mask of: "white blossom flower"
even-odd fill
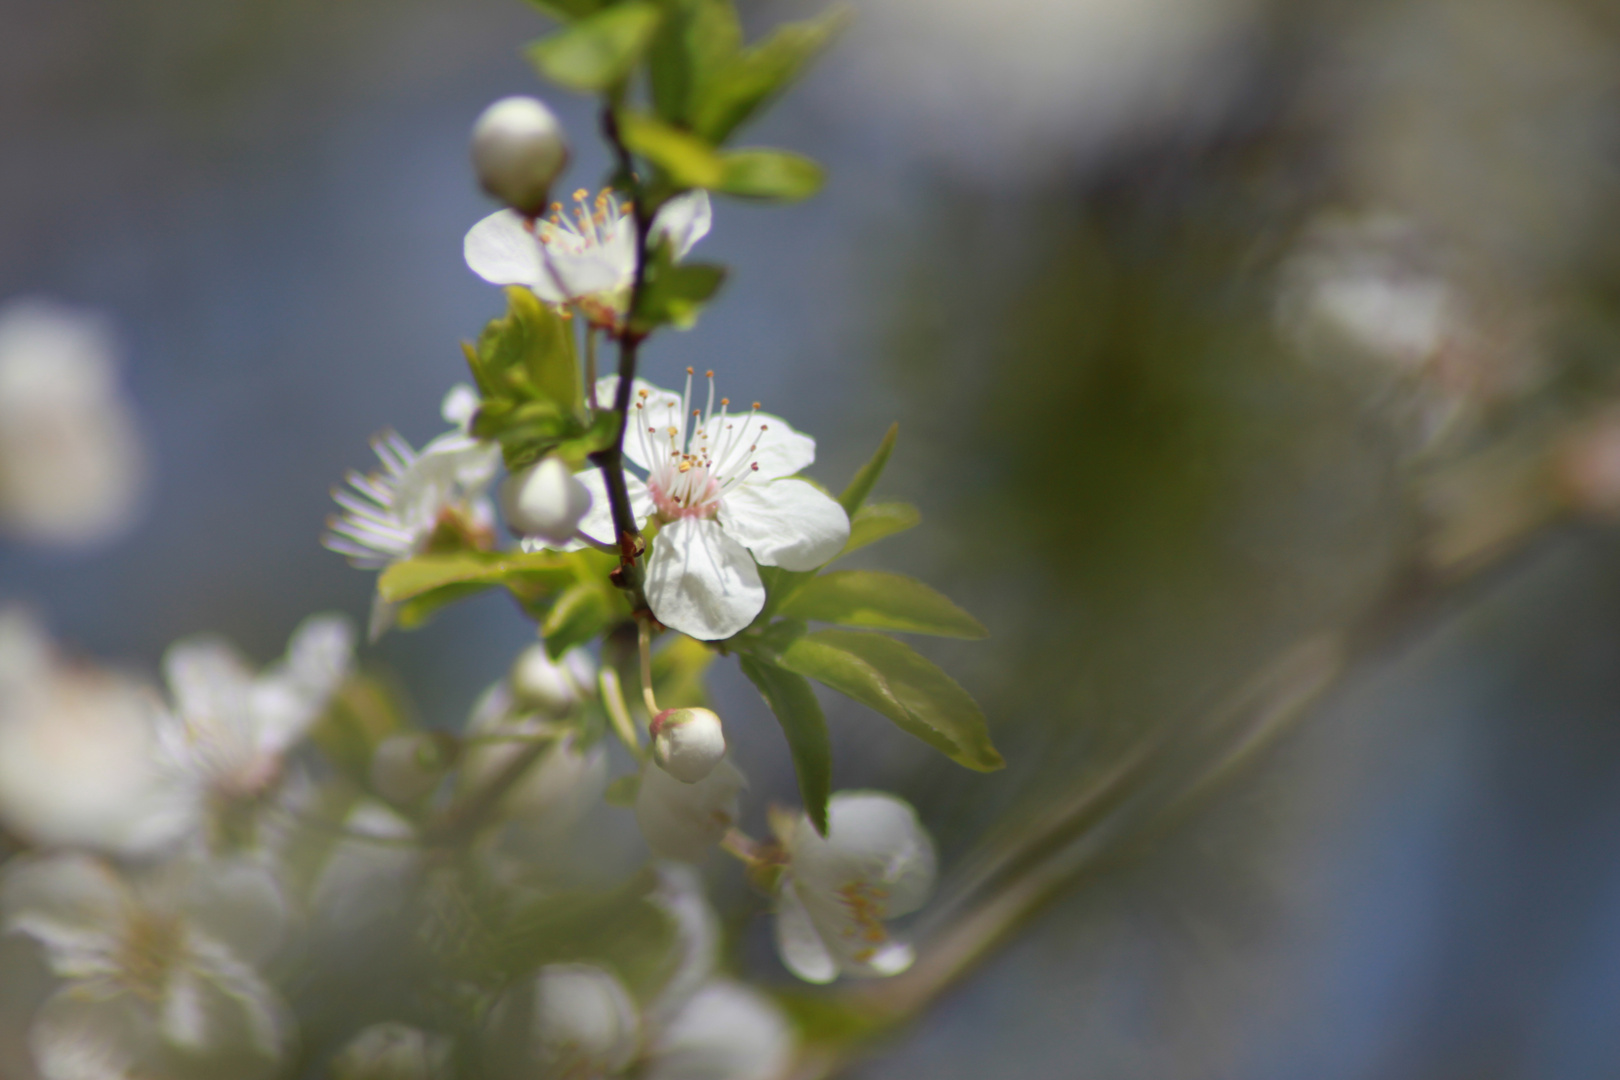
[[[557,455],[549,455],[538,462],[508,477],[500,486],[501,505],[508,527],[520,535],[537,537],[553,543],[565,543],[574,538],[579,523],[590,508],[591,494]]]
[[[158,724],[166,717],[160,699],[150,687],[117,673],[62,662],[35,621],[19,609],[0,610],[0,820],[14,833],[39,845],[86,847],[129,856],[147,855],[184,837],[195,825],[194,809],[174,791],[157,757]]]
[[[549,738],[553,742],[510,787],[498,806],[503,816],[556,834],[567,830],[598,801],[607,783],[606,751],[600,744],[584,748],[576,731],[555,732],[551,715],[513,692],[515,679],[508,677],[488,689],[475,706],[466,729],[468,742],[456,777],[463,794],[489,783],[531,747],[523,740]],[[582,655],[563,667],[575,667],[589,660]]]
[[[0,530],[32,542],[68,544],[102,541],[126,530],[134,521],[146,480],[146,451],[135,425],[132,408],[118,385],[117,350],[104,320],[92,314],[36,298],[22,298],[0,307]]]
[[[498,445],[473,438],[468,430],[479,403],[475,390],[460,384],[447,393],[440,412],[455,428],[431,441],[419,452],[393,430],[383,431],[371,443],[384,468],[367,476],[352,470],[344,477],[352,490],[335,487],[331,496],[345,511],[329,519],[322,545],[347,557],[352,565],[364,569],[381,569],[420,553],[442,526],[487,547],[494,542],[494,506],[486,494],[501,461]],[[368,636],[374,640],[391,626],[395,609],[378,598],[372,612]]]
[[[539,711],[549,718],[560,718],[566,716],[585,700],[595,696],[596,673],[595,664],[588,652],[580,648],[570,650],[556,660],[552,660],[544,644],[538,643],[523,650],[514,662],[509,674],[511,688],[519,704]]]
[[[783,841],[788,859],[778,895],[776,941],[783,962],[794,974],[811,983],[827,983],[842,974],[886,977],[904,971],[913,961],[912,947],[891,938],[883,920],[911,912],[922,906],[933,887],[936,863],[933,842],[908,804],[892,795],[874,791],[854,791],[835,794],[828,804],[828,838],[820,836],[802,814]]]
[[[815,441],[755,406],[747,413],[731,414],[729,399],[721,398],[717,412],[711,371],[706,408],[693,410],[689,368],[685,391],[679,396],[636,381],[623,444],[625,457],[648,473],[645,482],[627,473],[626,484],[638,525],[649,518],[661,527],[653,542],[644,589],[654,615],[665,625],[701,640],[722,640],[747,627],[763,608],[766,593],[755,563],[798,571],[817,569],[840,552],[849,537],[849,519],[838,502],[807,481],[793,477],[815,460]],[[581,534],[596,543],[614,545],[615,537],[602,471],[592,468],[579,476],[592,495],[592,507],[579,524]],[[599,381],[598,400],[613,401],[617,376]]]
[[[711,710],[700,708],[665,709],[654,716],[649,726],[654,761],[662,769],[685,783],[695,783],[705,778],[725,755],[726,743],[720,718]]]
[[[766,995],[746,985],[721,978],[707,983],[688,999],[649,1040],[642,1080],[769,1080],[782,1075],[792,1056],[793,1034],[783,1014]]]
[[[474,169],[485,192],[511,207],[532,215],[544,210],[550,185],[565,168],[570,154],[561,127],[553,113],[539,100],[525,96],[511,96],[496,101],[483,111],[474,125],[470,149]]]
[[[603,189],[590,204],[584,188],[574,194],[575,205],[571,220],[561,203],[553,203],[549,219],[531,221],[512,209],[500,210],[476,223],[464,238],[464,258],[472,271],[492,284],[527,286],[543,301],[555,305],[577,304],[594,324],[612,328],[626,315],[635,274],[636,228],[630,204],[621,204],[610,189]],[[701,189],[671,198],[656,214],[651,229],[653,238],[667,238],[678,260],[710,230],[712,212],[708,194]]]
[[[396,1022],[373,1024],[359,1032],[332,1061],[331,1071],[333,1080],[437,1080],[449,1074],[452,1045],[450,1038]]]
[[[695,783],[682,782],[650,762],[642,768],[634,810],[637,823],[652,853],[658,857],[684,862],[700,862],[736,822],[740,791],[747,786],[745,777],[730,761],[722,759],[706,777]]]
[[[142,876],[125,878],[99,859],[75,853],[16,858],[0,875],[0,927],[35,941],[60,985],[35,1013],[29,1042],[41,1080],[84,1080],[88,1077],[134,1078],[207,1073],[248,1079],[272,1075],[290,1046],[292,1022],[281,1002],[253,967],[275,952],[286,930],[287,904],[265,868],[246,859],[168,862]]]
[[[513,988],[496,1003],[485,1036],[485,1058],[493,1075],[500,1078],[541,1078],[545,1080],[590,1080],[615,1075],[630,1065],[637,1052],[640,1035],[639,1017],[631,997],[616,977],[599,967],[586,964],[554,964],[541,968],[535,977]]]
[[[177,789],[195,801],[200,815],[221,804],[257,798],[281,777],[283,758],[306,734],[350,672],[355,630],[345,617],[319,614],[305,620],[292,634],[285,657],[257,674],[224,639],[201,635],[174,643],[163,657],[174,710],[163,718],[158,730],[160,755]]]

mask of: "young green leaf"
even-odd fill
[[[853,519],[862,506],[880,477],[890,457],[898,435],[898,423],[894,422],[888,429],[873,456],[859,468],[839,498],[839,502]]]
[[[503,552],[464,551],[455,553],[422,555],[391,565],[378,577],[378,595],[386,602],[402,602],[436,589],[456,584],[494,585],[520,581],[530,584],[547,583],[561,585],[573,580],[577,572],[569,555],[553,552]]]
[[[885,715],[902,728],[968,768],[987,772],[1002,767],[1005,763],[990,741],[984,714],[975,701],[943,671],[899,641],[879,634],[825,629],[799,637],[780,652],[780,666],[815,679]]]
[[[827,572],[802,585],[777,609],[781,615],[854,627],[973,639],[986,637],[988,633],[978,621],[940,593],[920,581],[900,574],[863,570]]]
[[[690,117],[693,129],[716,144],[721,143],[768,100],[783,91],[849,22],[853,11],[848,5],[838,4],[816,19],[780,26],[767,39],[733,56],[728,64],[711,66],[712,76],[697,85]]]
[[[616,605],[617,592],[604,581],[582,580],[563,591],[551,607],[540,627],[548,654],[555,660],[572,648],[589,642],[619,616],[629,612],[617,610],[625,607],[621,599]]]
[[[633,321],[638,330],[646,331],[667,322],[685,330],[693,325],[701,308],[717,291],[726,278],[726,269],[720,266],[699,263],[679,264],[664,262],[652,275],[638,302]]]
[[[764,148],[751,148],[725,153],[720,159],[723,169],[716,182],[701,185],[735,196],[780,201],[797,201],[810,197],[819,191],[825,180],[825,171],[818,163],[804,156],[787,151]]]
[[[476,350],[485,379],[492,383],[483,396],[488,399],[514,398],[521,402],[544,403],[544,411],[560,415],[572,415],[582,404],[579,370],[572,328],[527,288],[511,287],[505,290],[508,303],[507,314],[490,322],[480,336]]]
[[[649,72],[653,102],[658,116],[674,125],[690,127],[692,104],[697,88],[725,68],[742,46],[742,34],[733,0],[662,0],[665,12],[660,30],[649,51]]]
[[[776,716],[786,736],[793,759],[805,812],[818,832],[825,836],[827,803],[831,793],[831,749],[824,715],[809,683],[801,676],[748,655],[739,657],[742,671],[760,692]]]
[[[530,46],[527,51],[529,58],[541,75],[564,87],[586,93],[606,91],[626,79],[645,52],[658,28],[661,13],[658,5],[647,0],[627,0],[580,18]]]
[[[716,188],[726,176],[727,164],[708,142],[647,115],[623,109],[617,115],[619,133],[627,148],[646,159],[664,172],[670,185],[676,188]]]
[[[920,521],[920,514],[916,507],[908,503],[887,502],[864,505],[852,515],[850,537],[841,553],[841,557],[879,540],[915,527]]]

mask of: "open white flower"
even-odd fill
[[[104,320],[97,315],[36,298],[19,298],[0,307],[0,531],[37,543],[76,544],[108,539],[133,525],[146,484],[146,448],[137,430],[131,405],[119,385],[118,350]]]
[[[574,194],[575,205],[571,220],[561,203],[553,203],[550,218],[530,220],[512,209],[501,210],[477,222],[464,238],[464,256],[469,268],[485,280],[497,285],[521,285],[532,289],[541,300],[558,306],[577,304],[594,324],[614,329],[627,311],[635,273],[636,231],[631,205],[619,203],[611,189],[603,189],[590,204],[583,188]],[[670,199],[658,212],[652,224],[653,238],[667,237],[678,260],[710,230],[712,210],[706,191],[696,190]]]
[[[158,728],[160,754],[176,788],[194,800],[201,814],[221,804],[258,797],[280,777],[285,754],[305,736],[349,673],[355,633],[346,617],[318,614],[305,620],[293,633],[285,657],[258,674],[224,639],[203,635],[174,643],[164,656],[164,668],[173,701],[173,712],[165,717]]]
[[[841,974],[886,977],[907,969],[914,958],[911,946],[891,939],[883,920],[914,911],[925,902],[934,884],[936,864],[933,842],[908,804],[890,794],[873,791],[850,791],[834,795],[828,805],[828,838],[820,837],[803,815],[782,840],[789,860],[778,893],[776,944],[785,965],[799,977],[811,983],[827,983]]]
[[[149,854],[186,836],[196,826],[195,807],[172,787],[157,755],[158,726],[166,717],[160,699],[150,687],[117,673],[61,662],[41,628],[21,609],[0,610],[0,823],[33,844],[87,847],[131,857]]]
[[[35,940],[60,985],[35,1013],[29,1039],[35,1066],[43,1080],[83,1080],[87,1077],[166,1076],[204,1072],[248,1079],[272,1075],[291,1042],[291,1021],[283,1005],[254,969],[280,945],[288,921],[285,901],[266,869],[246,859],[169,862],[140,877],[126,878],[95,857],[73,854],[22,857],[8,864],[0,878],[0,927]]]
[[[693,410],[690,369],[682,396],[636,381],[623,444],[625,456],[648,473],[645,482],[627,474],[626,483],[638,526],[649,518],[662,526],[653,543],[644,590],[654,615],[665,625],[703,641],[727,638],[749,625],[765,604],[765,590],[755,564],[799,571],[816,569],[837,555],[849,538],[849,519],[838,502],[796,475],[815,460],[815,441],[755,406],[749,411],[732,415],[728,398],[716,404],[711,371],[706,408]],[[592,468],[579,476],[592,495],[592,507],[580,523],[580,533],[597,543],[613,545],[615,538],[603,475]],[[612,401],[618,377],[599,381],[598,400]]]
[[[471,437],[469,428],[479,400],[470,386],[458,385],[446,395],[440,412],[453,429],[429,442],[419,453],[397,433],[387,429],[372,439],[372,446],[384,468],[367,476],[351,469],[345,478],[351,489],[335,488],[331,496],[345,511],[329,519],[322,545],[348,557],[351,564],[363,569],[381,569],[422,552],[441,525],[479,541],[493,543],[494,507],[486,493],[501,463],[498,445]],[[374,641],[393,623],[393,606],[378,599],[372,612],[368,636]]]

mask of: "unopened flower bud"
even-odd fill
[[[720,718],[712,711],[701,708],[664,709],[651,721],[652,751],[655,761],[666,772],[685,783],[691,784],[705,779],[725,755],[726,745]]]
[[[587,653],[578,649],[571,650],[558,660],[552,660],[543,644],[534,644],[520,653],[510,671],[510,685],[519,706],[538,710],[553,718],[564,717],[590,694],[595,681],[594,665]]]
[[[485,1063],[489,1074],[499,1080],[539,1077],[597,1077],[621,1073],[634,1059],[639,1040],[639,1020],[634,1002],[618,979],[602,968],[584,964],[554,964],[541,968],[536,978],[511,988],[496,1004],[485,1032]]]
[[[375,791],[393,803],[409,803],[427,794],[437,786],[458,755],[459,748],[453,736],[441,732],[396,735],[384,740],[374,751],[370,767],[370,780]]]
[[[561,459],[555,456],[549,456],[509,477],[502,484],[500,491],[502,506],[508,526],[516,533],[536,537],[558,544],[565,543],[574,537],[580,522],[592,504],[590,492]]]
[[[450,1040],[397,1022],[374,1024],[360,1032],[331,1063],[334,1080],[434,1080],[447,1074],[451,1047]]]
[[[471,142],[472,161],[481,186],[489,194],[515,210],[532,218],[546,209],[550,186],[567,165],[569,151],[558,120],[545,105],[533,97],[516,96],[498,100],[483,111],[474,126]]]

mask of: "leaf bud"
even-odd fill
[[[594,666],[588,654],[580,649],[571,650],[558,660],[553,660],[541,642],[524,649],[513,663],[509,676],[511,688],[519,706],[538,710],[553,718],[563,718],[591,694],[591,688],[595,682]]]
[[[580,522],[591,505],[591,493],[558,456],[547,456],[540,461],[510,476],[502,483],[500,491],[502,507],[508,526],[518,534],[537,537],[556,544],[566,543],[574,537]]]
[[[474,125],[471,142],[471,159],[483,191],[531,219],[546,209],[550,186],[568,164],[569,152],[559,121],[543,103],[533,97],[517,96],[500,99],[485,109]]]
[[[663,709],[651,722],[652,750],[655,761],[664,771],[684,783],[693,784],[705,779],[725,755],[726,745],[720,717],[711,710],[700,708]]]
[[[459,745],[453,736],[444,732],[424,732],[391,736],[381,742],[373,753],[369,773],[373,789],[389,801],[398,804],[414,802],[434,789],[459,755]]]

